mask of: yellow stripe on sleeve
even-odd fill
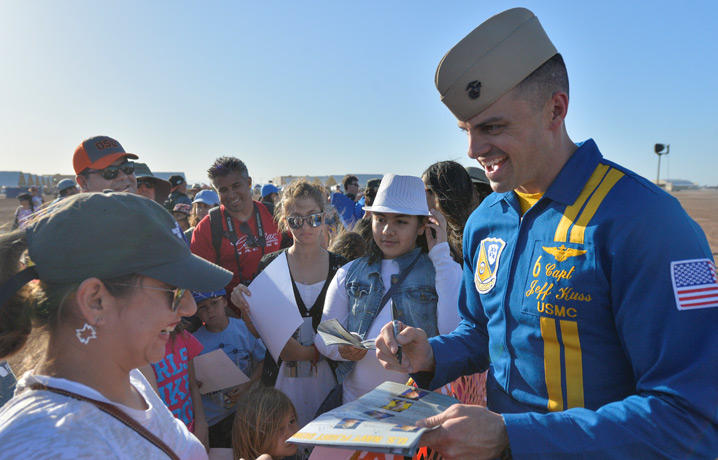
[[[570,242],[583,244],[585,231],[586,227],[595,214],[602,202],[613,187],[624,175],[622,172],[612,168],[606,175],[605,179],[601,183],[597,190],[590,199],[572,229],[570,235]]]
[[[581,209],[590,196],[599,185],[604,176],[608,170],[608,166],[600,163],[595,169],[578,197],[574,203],[566,207],[563,215],[557,227],[555,234],[554,241],[559,242],[567,242],[568,230],[573,223]]]
[[[548,317],[540,317],[540,324],[541,333],[544,345],[544,369],[548,400],[547,407],[549,411],[563,411],[563,398],[561,384],[561,364],[560,349],[557,336],[556,325],[556,320]]]
[[[577,322],[573,321],[561,320],[560,322],[562,341],[564,347],[565,359],[566,389],[567,408],[580,407],[584,407],[584,396],[582,366],[582,355],[580,342],[578,332]]]

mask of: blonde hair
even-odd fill
[[[326,202],[322,189],[318,186],[314,185],[303,179],[299,179],[294,181],[284,189],[281,201],[275,211],[275,218],[282,233],[290,230],[286,222],[286,217],[288,216],[287,209],[291,207],[297,199],[304,198],[309,198],[315,201],[321,212],[325,212]]]
[[[297,417],[295,409],[290,399],[282,392],[272,387],[267,387],[260,385],[243,394],[238,403],[238,409],[235,415],[232,431],[232,443],[234,460],[245,459],[253,459],[264,453],[269,453],[273,447],[280,433],[282,420],[289,414]]]

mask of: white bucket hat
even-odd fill
[[[431,216],[427,205],[424,182],[418,177],[414,176],[406,176],[391,174],[385,174],[382,179],[372,206],[364,206],[363,209],[370,212]]]

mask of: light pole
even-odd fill
[[[656,143],[654,147],[654,151],[658,156],[658,168],[656,184],[660,186],[659,182],[660,176],[660,172],[661,156],[669,154],[670,146],[669,144],[665,145],[664,144]]]

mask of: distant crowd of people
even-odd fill
[[[15,227],[30,229],[52,216],[72,212],[67,208],[101,199],[93,194],[104,195],[117,228],[110,230],[102,223],[101,244],[132,253],[125,245],[115,248],[107,233],[123,232],[127,243],[145,240],[143,221],[171,217],[172,229],[190,253],[227,270],[229,281],[220,285],[199,285],[186,295],[169,289],[179,282],[158,276],[126,273],[122,267],[107,267],[115,258],[95,263],[101,270],[121,274],[119,286],[137,286],[161,290],[165,284],[172,295],[170,310],[183,316],[157,332],[166,340],[163,352],[139,367],[141,374],[130,373],[130,388],[138,389],[151,402],[146,389],[151,387],[167,408],[206,448],[232,448],[244,458],[255,458],[265,452],[276,458],[308,458],[310,452],[276,440],[280,436],[283,440],[324,411],[357,398],[386,380],[407,383],[408,374],[384,370],[374,355],[345,346],[325,346],[316,336],[317,327],[322,320],[337,319],[346,327],[368,337],[376,337],[383,324],[394,319],[423,328],[431,335],[450,332],[460,323],[456,307],[461,279],[461,235],[468,215],[491,190],[487,178],[479,168],[465,168],[452,160],[429,165],[422,177],[387,175],[360,185],[356,175],[345,175],[339,191],[301,179],[280,187],[271,183],[256,188],[246,165],[236,157],[220,157],[207,169],[211,187],[191,187],[182,176],[172,176],[168,182],[153,175],[148,166],[110,137],[98,136],[83,141],[73,155],[77,182],[66,179],[59,183],[57,199],[46,205],[31,195],[21,195]],[[289,340],[276,363],[266,349],[250,315],[246,296],[263,296],[248,287],[254,278],[270,264],[286,264],[295,296],[294,307],[306,321]],[[203,394],[192,363],[197,356],[221,349],[251,380],[239,386]],[[53,377],[19,374],[18,391],[37,381],[63,388],[59,375],[73,382],[70,389],[83,397],[107,396],[117,384],[77,378],[75,363]],[[99,348],[106,331],[102,321],[85,319],[77,340],[65,350]],[[6,363],[5,383],[19,370],[36,369],[42,358],[26,369],[27,359]],[[399,273],[408,273],[389,299],[376,299]],[[143,406],[127,394],[121,401],[129,413]],[[190,453],[194,448],[184,433],[179,449]],[[10,400],[12,384],[3,385],[2,403]],[[258,436],[257,424],[271,428],[272,436]],[[102,348],[107,358],[127,352]],[[112,202],[117,191],[131,194],[118,199],[125,207]],[[75,217],[91,221],[94,215],[81,213]],[[51,328],[46,340],[53,342],[57,333]],[[64,262],[73,266],[79,262],[70,255]],[[58,396],[53,396],[43,403],[56,404]],[[186,304],[193,297],[197,312]],[[141,206],[144,218],[132,214]],[[137,336],[127,336],[126,340],[141,341]],[[138,203],[145,198],[157,204]],[[262,420],[250,420],[254,413]]]

